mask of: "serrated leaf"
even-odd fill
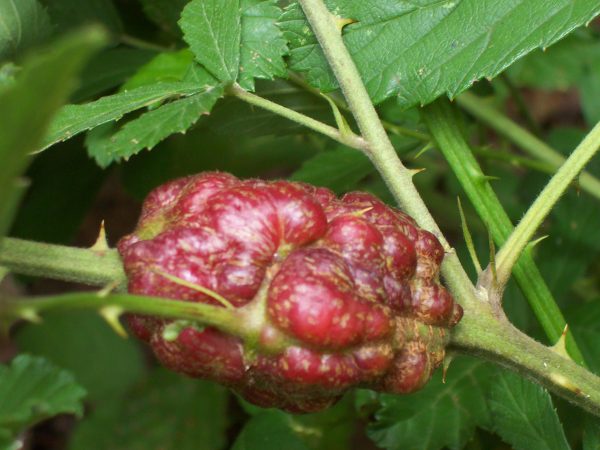
[[[91,53],[99,48],[103,42],[105,35],[94,29],[72,35],[56,43],[40,55],[35,55],[26,61],[16,81],[0,92],[0,168],[0,223],[3,229],[7,229],[16,204],[16,192],[22,189],[22,183],[15,180],[28,165],[29,155],[39,143],[51,119],[66,99],[71,89],[75,76]],[[48,83],[52,83],[52,89],[48,91]]]
[[[99,406],[90,417],[85,419],[75,431],[69,450],[144,450],[151,449],[174,450],[218,450],[225,446],[225,434],[227,425],[227,406],[228,394],[226,389],[214,383],[189,379],[159,368],[153,372],[143,384],[133,389],[123,397]]]
[[[94,158],[101,167],[106,167],[112,162],[122,159],[126,159],[144,149],[151,149],[161,141],[172,134],[177,133],[183,133],[200,119],[201,115],[209,113],[215,103],[223,95],[223,86],[207,87],[201,92],[183,99],[172,102],[145,113],[138,118],[129,122],[113,134],[87,139],[86,143],[90,156]]]
[[[373,2],[358,2],[351,0],[332,0],[327,2],[330,10],[339,17],[350,18],[358,22],[344,27],[344,40],[359,70],[373,101],[377,103],[396,95],[404,106],[429,103],[444,92],[453,97],[482,77],[494,77],[520,57],[539,47],[547,47],[600,13],[600,4],[595,0],[558,0],[550,2],[546,0],[507,0],[499,2],[495,0],[424,0],[420,2],[380,0]],[[281,25],[290,44],[290,69],[307,73],[308,82],[325,92],[336,88],[337,84],[297,3],[293,3],[281,18]]]
[[[287,76],[287,69],[282,56],[287,53],[287,43],[275,21],[281,16],[281,11],[274,0],[263,1],[253,0],[241,0],[242,15],[241,26],[240,72],[238,81],[241,87],[247,90],[254,91],[254,78],[269,79]]]
[[[518,450],[543,449],[552,450],[566,450],[570,448],[548,392],[542,387],[526,380],[515,374],[503,370],[495,379],[490,395],[490,406],[494,422],[494,429],[502,438]]]
[[[114,33],[118,33],[122,31],[123,26],[118,12],[112,0],[43,0],[47,6],[53,24],[61,32],[70,28],[75,28],[94,23],[98,23],[103,25],[107,29]]]
[[[20,328],[14,338],[20,350],[43,357],[56,364],[69,370],[77,380],[88,392],[91,400],[98,401],[116,397],[131,387],[143,373],[143,361],[135,341],[123,339],[116,335],[95,312],[70,312],[66,313],[48,313],[41,324],[28,324]]]
[[[235,81],[238,75],[240,56],[241,22],[239,0],[193,0],[184,8],[179,22],[184,34],[184,39],[190,46],[195,55],[197,61],[201,64],[216,78],[220,81],[227,82]]]
[[[254,416],[247,422],[232,446],[231,450],[279,450],[283,448],[287,450],[310,450],[307,446],[294,431],[291,418],[285,414],[279,411],[265,411]]]
[[[189,96],[197,93],[204,88],[193,83],[175,82],[177,83],[158,83],[104,97],[96,101],[80,105],[67,105],[61,109],[51,124],[43,142],[42,150],[56,143],[70,138],[81,132],[94,128],[102,124],[118,120],[128,113],[144,107],[148,107],[172,98]]]
[[[158,54],[143,66],[138,69],[122,86],[120,90],[131,90],[143,86],[159,82],[171,82],[182,81],[193,61],[193,55],[189,49],[183,49],[175,52],[166,52]]]
[[[85,390],[77,384],[71,374],[55,366],[42,358],[33,357],[29,355],[18,355],[9,366],[0,365],[0,430],[3,435],[14,435],[30,425],[60,413],[71,413],[80,416],[83,411],[82,399],[85,395]]]
[[[46,11],[37,0],[0,0],[0,60],[11,58],[21,51],[31,46],[39,43],[49,36],[52,30],[49,17]]]
[[[254,90],[254,78],[271,79],[276,76],[286,77],[286,67],[282,56],[287,53],[286,41],[276,23],[281,11],[274,0],[261,1],[255,0],[193,0],[184,9],[179,23],[184,33],[184,39],[190,46],[198,62],[220,81],[233,82],[237,80],[244,89]]]
[[[357,183],[368,175],[375,172],[368,158],[362,153],[354,149],[340,146],[333,150],[323,152],[316,155],[303,163],[301,167],[291,175],[290,179],[296,181],[302,181],[308,183],[330,188],[337,193],[342,193],[355,187]]]
[[[418,450],[436,450],[446,446],[452,449],[460,449],[471,438],[476,426],[490,427],[490,418],[486,398],[486,393],[490,385],[490,375],[492,368],[481,361],[461,357],[453,360],[448,370],[445,385],[439,371],[423,390],[408,396],[401,396],[386,394],[378,395],[379,408],[375,413],[375,420],[367,427],[367,434],[379,446],[387,449]]]

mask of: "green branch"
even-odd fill
[[[512,142],[525,152],[541,161],[551,164],[554,169],[558,169],[564,163],[565,159],[561,154],[549,146],[544,142],[529,132],[515,123],[487,103],[472,93],[466,92],[457,97],[456,102],[461,107],[478,119]],[[578,182],[582,189],[590,195],[600,199],[600,180],[589,173],[585,172],[580,175]]]
[[[323,123],[310,117],[273,102],[269,100],[246,91],[237,85],[233,85],[226,90],[228,94],[236,97],[241,100],[279,115],[324,135],[336,141],[353,148],[363,151],[365,150],[366,144],[362,138],[351,133],[342,133],[339,129]]]
[[[485,222],[496,244],[501,246],[512,232],[514,228],[510,219],[505,211],[460,131],[461,127],[455,111],[447,99],[439,99],[422,110],[422,115],[440,149],[479,215]],[[530,251],[526,250],[520,257],[514,268],[514,275],[519,285],[551,343],[556,342],[562,335],[566,322],[550,291],[536,266]],[[567,349],[573,359],[583,365],[583,357],[577,346],[571,333],[567,334]],[[495,297],[495,301],[499,303],[500,299]]]
[[[536,231],[557,201],[594,155],[600,148],[600,123],[598,123],[577,147],[545,187],[530,207],[498,253],[496,260],[498,282],[499,286],[504,286],[508,280],[515,262],[528,244]]]
[[[0,266],[4,266],[14,272],[33,276],[57,279],[91,285],[102,286],[114,283],[121,286],[125,284],[126,279],[118,253],[115,249],[103,250],[70,247],[64,246],[27,241],[13,238],[3,238],[0,242]]]

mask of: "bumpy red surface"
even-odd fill
[[[132,316],[128,319],[133,333],[151,345],[158,358],[167,367],[190,376],[215,380],[233,388],[249,401],[265,407],[275,406],[293,412],[317,411],[332,404],[350,387],[361,386],[388,392],[405,393],[421,388],[444,359],[445,330],[458,322],[463,312],[439,281],[439,267],[445,252],[433,234],[419,228],[409,216],[384,204],[368,193],[352,192],[339,199],[327,189],[286,181],[239,180],[229,174],[212,172],[173,181],[154,190],[145,201],[136,231],[120,240],[119,246],[132,293],[222,305],[208,295],[164,277],[164,273],[217,292],[238,308],[265,303],[261,340],[263,344],[284,335],[292,344],[277,354],[249,351],[240,339],[213,328],[185,327],[174,340],[166,340],[162,332],[171,321],[150,317]]]

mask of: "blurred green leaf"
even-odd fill
[[[87,100],[110,89],[112,89],[122,84],[126,79],[134,74],[139,68],[150,60],[157,53],[153,51],[138,49],[119,47],[105,50],[101,52],[85,66],[81,74],[81,82],[79,87],[71,97],[71,101],[75,103]]]
[[[502,371],[494,380],[490,395],[490,407],[494,421],[494,429],[504,440],[518,450],[543,449],[554,450],[570,449],[549,394],[544,388],[510,372]]]
[[[119,120],[124,114],[174,98],[189,96],[197,93],[202,90],[202,87],[192,83],[174,82],[176,83],[159,83],[104,97],[96,101],[80,105],[66,105],[59,112],[51,124],[43,142],[42,150],[56,143],[70,138],[81,132],[94,128],[102,124]]]
[[[124,83],[121,87],[121,91],[129,90],[159,82],[171,82],[182,81],[194,59],[192,52],[188,48],[173,52],[166,52],[158,54],[147,63],[138,69],[135,74]]]
[[[583,450],[596,450],[600,448],[600,423],[598,419],[594,417],[588,416],[585,421],[585,426],[583,436]]]
[[[132,385],[143,373],[143,362],[137,345],[134,341],[119,337],[97,314],[89,312],[48,313],[41,324],[29,324],[19,329],[15,336],[15,340],[20,350],[44,357],[71,372],[79,383],[85,387],[91,400],[100,401],[120,395]]]
[[[119,130],[109,135],[102,133],[101,137],[91,134],[86,143],[89,155],[94,158],[101,167],[105,167],[115,161],[126,159],[144,149],[151,149],[161,141],[174,133],[184,133],[199,119],[201,115],[208,114],[217,100],[223,95],[223,86],[206,87],[203,91],[182,99],[177,100],[147,112],[122,126]]]
[[[28,426],[58,414],[65,413],[71,413],[80,416],[83,412],[82,400],[85,395],[85,390],[77,384],[71,374],[53,365],[44,359],[25,355],[18,355],[9,366],[0,365],[0,442],[16,435]]]
[[[444,384],[439,370],[432,380],[420,391],[407,396],[385,394],[375,395],[375,401],[378,406],[374,414],[374,421],[368,425],[367,432],[370,438],[379,446],[387,449],[418,450],[437,450],[446,446],[452,449],[461,449],[472,436],[477,425],[487,429],[492,425],[486,397],[491,384],[492,367],[482,362],[466,357],[454,358],[449,368]],[[363,399],[358,408],[372,408],[369,404],[373,403],[374,399]]]
[[[112,0],[41,0],[46,6],[50,15],[53,24],[61,33],[69,29],[91,24],[100,24],[112,33],[121,33],[123,26],[119,14]]]
[[[368,175],[375,171],[369,160],[364,154],[357,150],[339,146],[332,150],[326,151],[316,155],[308,160],[295,172],[291,175],[290,179],[296,181],[301,181],[312,184],[329,188],[339,194],[343,193],[354,188],[360,180],[364,179]]]
[[[140,0],[144,11],[147,17],[164,30],[173,35],[180,35],[181,31],[177,23],[180,18],[181,13],[184,7],[190,0]]]
[[[0,0],[0,60],[11,58],[26,49],[42,42],[49,36],[52,30],[48,14],[44,7],[36,0]]]
[[[402,2],[380,1],[375,8],[371,2],[358,2],[351,0],[330,0],[327,5],[338,17],[351,18],[357,22],[344,27],[344,40],[359,70],[372,99],[377,103],[396,95],[405,106],[428,103],[445,93],[453,97],[483,77],[494,77],[520,57],[539,47],[546,48],[577,27],[585,24],[600,12],[600,4],[595,0],[584,0],[574,3],[570,0],[532,0],[525,2],[518,0],[507,0],[500,2],[493,0],[428,0],[417,2]],[[309,83],[325,92],[337,88],[337,83],[298,5],[295,1],[280,20],[290,46],[290,66],[292,70],[305,72]]]
[[[582,111],[588,125],[592,126],[599,122],[600,122],[600,105],[598,101],[600,97],[600,42],[598,48],[598,55],[594,65],[587,70],[582,77],[578,86],[579,88]]]
[[[568,323],[579,345],[584,356],[590,367],[596,374],[600,374],[600,347],[598,344],[600,341],[600,298],[593,301],[567,309],[565,313]]]
[[[17,80],[8,87],[0,91],[0,157],[0,221],[3,228],[0,233],[6,231],[16,203],[15,180],[27,166],[30,154],[38,145],[49,122],[59,107],[66,99],[73,86],[74,79],[88,57],[101,46],[105,35],[96,29],[90,29],[61,40],[49,48],[42,54],[30,57],[24,64]],[[48,83],[52,83],[52,89],[48,89]]]
[[[81,422],[75,431],[69,450],[146,450],[150,449],[173,450],[216,450],[224,448],[227,423],[227,406],[228,394],[226,389],[216,384],[205,381],[188,379],[162,369],[157,369],[140,385],[131,390],[123,397],[101,405],[88,417]]]
[[[258,414],[254,416],[247,422],[235,441],[231,450],[279,450],[283,448],[287,450],[309,450],[309,448],[300,438],[293,428],[291,418],[283,412],[273,410],[269,410]]]
[[[16,76],[21,68],[10,62],[8,62],[0,66],[0,91],[5,88],[13,84],[16,80]]]

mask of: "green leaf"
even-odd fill
[[[600,423],[598,419],[594,417],[590,416],[586,417],[583,438],[583,450],[596,450],[600,448]]]
[[[270,410],[260,413],[252,417],[245,425],[232,446],[231,450],[279,450],[283,448],[287,450],[310,450],[307,446],[294,431],[291,418],[283,412]]]
[[[494,422],[495,431],[507,442],[518,450],[543,449],[554,450],[570,448],[548,392],[540,386],[528,381],[517,375],[503,370],[494,381],[490,396],[490,406]]]
[[[175,52],[167,52],[158,54],[136,72],[121,88],[121,90],[129,90],[159,82],[171,82],[182,81],[193,61],[193,53],[188,49],[183,49]]]
[[[177,83],[158,83],[104,97],[96,101],[80,105],[67,105],[61,109],[50,126],[43,142],[42,149],[70,138],[81,132],[94,128],[105,123],[119,120],[123,115],[141,108],[157,104],[169,99],[188,96],[195,94],[202,90],[201,86],[191,83],[175,82]]]
[[[254,91],[254,78],[271,79],[275,77],[287,77],[287,68],[282,56],[287,53],[287,42],[275,21],[281,16],[281,11],[274,0],[263,1],[253,0],[242,0],[241,43],[239,84],[244,89]]]
[[[462,357],[453,360],[448,370],[446,382],[442,382],[441,374],[437,373],[422,391],[406,396],[385,394],[375,395],[380,405],[374,415],[375,421],[368,426],[367,432],[377,445],[386,449],[419,450],[436,450],[446,446],[452,449],[461,449],[472,436],[477,425],[486,428],[490,427],[491,421],[486,399],[486,395],[491,383],[490,379],[491,367],[480,361]]]
[[[32,57],[26,61],[16,81],[1,91],[0,96],[0,166],[0,224],[5,230],[10,222],[10,215],[14,213],[16,201],[15,189],[22,189],[22,182],[18,188],[15,181],[28,164],[30,154],[39,143],[48,124],[58,108],[63,104],[71,89],[76,75],[92,52],[98,49],[104,41],[104,34],[94,28],[62,39],[40,55]],[[47,89],[50,83],[53,89]]]
[[[286,41],[276,23],[281,12],[275,0],[260,1],[256,0],[193,0],[185,7],[179,22],[184,34],[184,39],[190,46],[198,62],[219,80],[228,83],[238,81],[244,89],[254,90],[254,78],[271,79],[275,76],[285,77],[288,72],[282,56],[287,53]]]
[[[208,114],[217,100],[223,93],[223,86],[207,87],[203,92],[161,106],[154,110],[144,113],[138,118],[127,123],[112,135],[103,135],[99,138],[93,136],[86,141],[88,152],[97,162],[102,167],[106,167],[112,162],[122,159],[126,159],[144,149],[151,149],[161,141],[172,134],[177,133],[184,133],[204,114]]]
[[[81,385],[85,386],[91,400],[99,401],[118,396],[129,388],[143,373],[143,362],[136,342],[119,337],[96,313],[87,312],[47,313],[42,324],[28,324],[19,329],[14,338],[20,350],[44,357],[56,364],[69,370]]]
[[[358,22],[344,27],[344,40],[374,102],[378,103],[392,96],[397,96],[404,106],[428,103],[445,93],[453,97],[482,77],[494,77],[520,57],[539,47],[547,47],[600,13],[600,4],[595,0],[558,0],[550,2],[546,0],[507,0],[499,2],[495,0],[425,0],[418,2],[380,0],[376,2],[357,2],[353,0],[330,0],[327,5],[338,17],[351,18]],[[337,84],[297,3],[293,3],[280,20],[290,47],[290,66],[292,70],[306,72],[308,82],[323,91],[330,91],[337,88]]]
[[[79,87],[75,93],[71,96],[71,102],[76,103],[90,99],[95,96],[120,85],[153,57],[157,52],[146,50],[121,47],[117,47],[100,52],[97,56],[88,63],[81,73],[81,82]]]
[[[144,383],[131,390],[123,397],[101,405],[76,428],[69,450],[144,450],[151,449],[174,450],[216,450],[224,448],[227,423],[227,406],[228,394],[226,389],[216,384],[204,381],[188,379],[162,369],[154,371]]]
[[[184,9],[179,23],[184,33],[184,39],[190,46],[195,55],[197,61],[201,64],[217,79],[224,82],[232,82],[237,79],[240,57],[241,22],[239,0],[192,0]]]
[[[597,342],[600,342],[600,298],[565,311],[567,322],[576,339],[587,362],[589,362],[590,367],[596,374],[600,374],[600,347]]]
[[[47,6],[53,24],[62,32],[67,29],[79,27],[93,23],[101,25],[113,33],[121,33],[123,26],[117,10],[112,0],[42,0]]]
[[[52,30],[49,17],[45,9],[41,6],[37,0],[0,0],[0,61],[4,59],[12,58],[19,52],[31,46],[44,41],[50,34]]]
[[[164,30],[173,35],[180,35],[181,32],[177,22],[185,5],[190,1],[188,0],[141,0],[142,7],[144,12],[148,18]]]
[[[297,171],[293,173],[290,179],[296,181],[301,181],[312,184],[329,188],[339,194],[345,192],[354,188],[358,182],[374,171],[369,159],[362,153],[354,149],[340,146],[333,150],[320,153],[306,161]]]
[[[58,368],[42,358],[38,358],[27,355],[18,355],[9,366],[0,365],[0,430],[0,437],[14,436],[27,427],[40,421],[61,413],[70,413],[80,416],[83,411],[82,399],[85,395],[85,390],[76,383],[72,375],[65,371]]]

